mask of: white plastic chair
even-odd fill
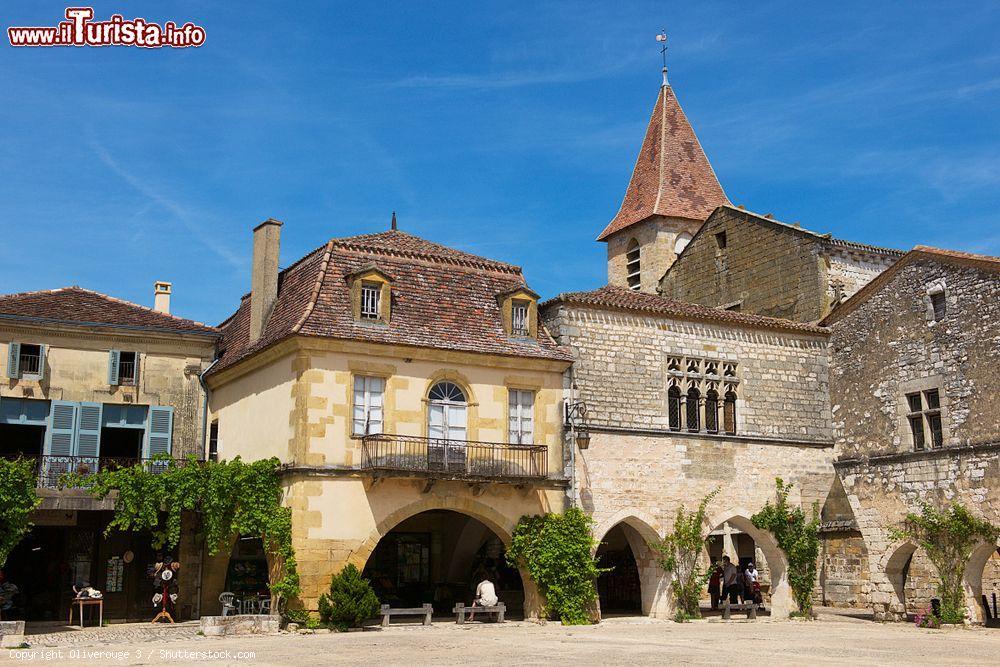
[[[236,615],[240,614],[235,602],[235,595],[231,592],[224,592],[219,597],[219,601],[222,606],[221,616]]]

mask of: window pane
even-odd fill
[[[911,416],[909,420],[914,445],[914,449],[921,450],[925,448],[925,442],[923,424],[923,420],[922,416]]]
[[[909,407],[910,412],[918,412],[922,409],[920,393],[906,395]]]
[[[940,414],[932,414],[927,417],[931,435],[932,446],[936,448],[941,447],[943,442],[943,437],[941,417]]]
[[[680,427],[680,399],[679,390],[672,388],[668,395],[668,411],[669,427],[677,431]]]
[[[928,409],[936,409],[940,408],[940,402],[939,391],[936,389],[925,392],[926,405]]]

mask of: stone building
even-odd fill
[[[647,293],[656,293],[659,280],[715,208],[729,202],[663,71],[664,78],[623,200],[617,214],[597,238],[607,244],[608,284],[637,290]]]
[[[902,255],[899,251],[833,238],[742,209],[726,205],[717,209],[693,237],[683,253],[659,281],[659,293],[666,297],[709,306],[805,322],[817,322],[837,304],[853,294]]]
[[[509,608],[532,615],[541,607],[528,575],[505,567],[502,554],[521,515],[563,510],[566,496],[561,417],[562,377],[571,360],[538,323],[537,300],[518,267],[451,249],[397,230],[331,240],[278,272],[280,223],[268,220],[254,230],[252,290],[223,325],[220,362],[208,373],[216,456],[223,459],[277,457],[285,467],[286,501],[293,510],[293,539],[302,585],[301,603],[314,611],[333,574],[349,562],[366,572],[383,602],[408,607],[431,601],[443,612],[460,600],[470,604],[475,577],[490,571]],[[230,554],[221,554],[205,571],[206,602],[225,587],[234,590]]]
[[[679,505],[694,509],[703,497],[718,487],[720,493],[710,504],[711,528],[725,540],[718,548],[741,562],[763,559],[770,573],[770,603],[776,616],[792,610],[783,556],[770,535],[753,527],[749,518],[774,496],[776,476],[794,485],[793,500],[807,506],[823,503],[834,481],[828,385],[828,330],[813,325],[722,310],[674,301],[612,285],[594,291],[562,294],[541,307],[546,328],[573,354],[574,364],[566,379],[569,401],[586,405],[585,429],[591,434],[590,446],[576,455],[573,496],[596,521],[596,538],[627,548],[638,589],[635,611],[662,617],[673,615],[666,577],[656,564],[647,543],[668,533]],[[602,595],[602,608],[618,601]],[[608,585],[609,592],[624,585]]]
[[[933,571],[915,544],[894,542],[889,532],[910,511],[917,511],[921,501],[945,504],[958,501],[995,524],[1000,524],[1000,376],[996,371],[1000,350],[1000,258],[917,246],[823,320],[831,329],[831,396],[837,453],[836,468],[867,549],[868,572],[857,575],[870,580],[870,601],[878,618],[898,618],[926,607],[933,592]],[[997,544],[987,544],[978,549],[965,571],[969,618],[983,620],[980,594],[1000,591],[995,569]]]
[[[105,592],[105,617],[149,620],[152,588],[145,576],[148,564],[155,562],[149,535],[116,532],[103,536],[113,510],[113,498],[99,501],[79,489],[57,489],[60,475],[131,464],[164,454],[177,458],[204,455],[206,401],[198,378],[215,357],[217,329],[169,314],[171,285],[162,281],[155,284],[154,310],[77,287],[0,296],[0,358],[4,362],[5,380],[0,386],[0,456],[37,459],[41,504],[32,518],[35,526],[11,554],[6,565],[7,578],[21,588],[18,612],[30,620],[65,619],[73,584],[84,581]],[[189,530],[174,557],[183,564],[179,608],[182,619],[196,616],[201,547]]]

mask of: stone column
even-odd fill
[[[733,541],[732,529],[729,523],[725,522],[723,526],[724,533],[723,538],[723,555],[729,556],[733,563],[738,563],[739,559],[737,550]]]

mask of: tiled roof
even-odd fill
[[[686,320],[709,321],[737,326],[823,334],[829,333],[828,329],[813,325],[788,320],[726,310],[675,300],[610,285],[592,291],[563,293],[543,304],[543,308],[562,302],[596,306],[629,311],[653,313]]]
[[[292,335],[310,336],[491,354],[569,361],[570,357],[540,327],[537,339],[510,337],[504,331],[497,295],[526,284],[519,267],[455,250],[397,230],[382,233],[331,240],[280,273],[278,299],[261,336],[251,347],[248,342],[250,295],[245,295],[237,312],[220,326],[224,333],[222,358],[212,372],[219,372],[246,357]],[[348,276],[373,265],[391,278],[391,321],[388,325],[356,321],[353,317]]]
[[[925,259],[968,265],[991,271],[1000,271],[1000,257],[990,256],[918,245],[904,255],[831,312],[819,323],[824,326],[831,326],[876,294],[903,268],[914,261]]]
[[[658,215],[704,221],[718,206],[727,204],[728,200],[693,130],[669,85],[663,85],[660,90],[626,193],[618,213],[596,240],[604,240],[610,235],[654,215]]]
[[[157,311],[153,309],[75,286],[50,290],[0,295],[0,318],[35,322],[116,327],[167,332],[218,336],[220,332],[216,328],[197,322]]]

